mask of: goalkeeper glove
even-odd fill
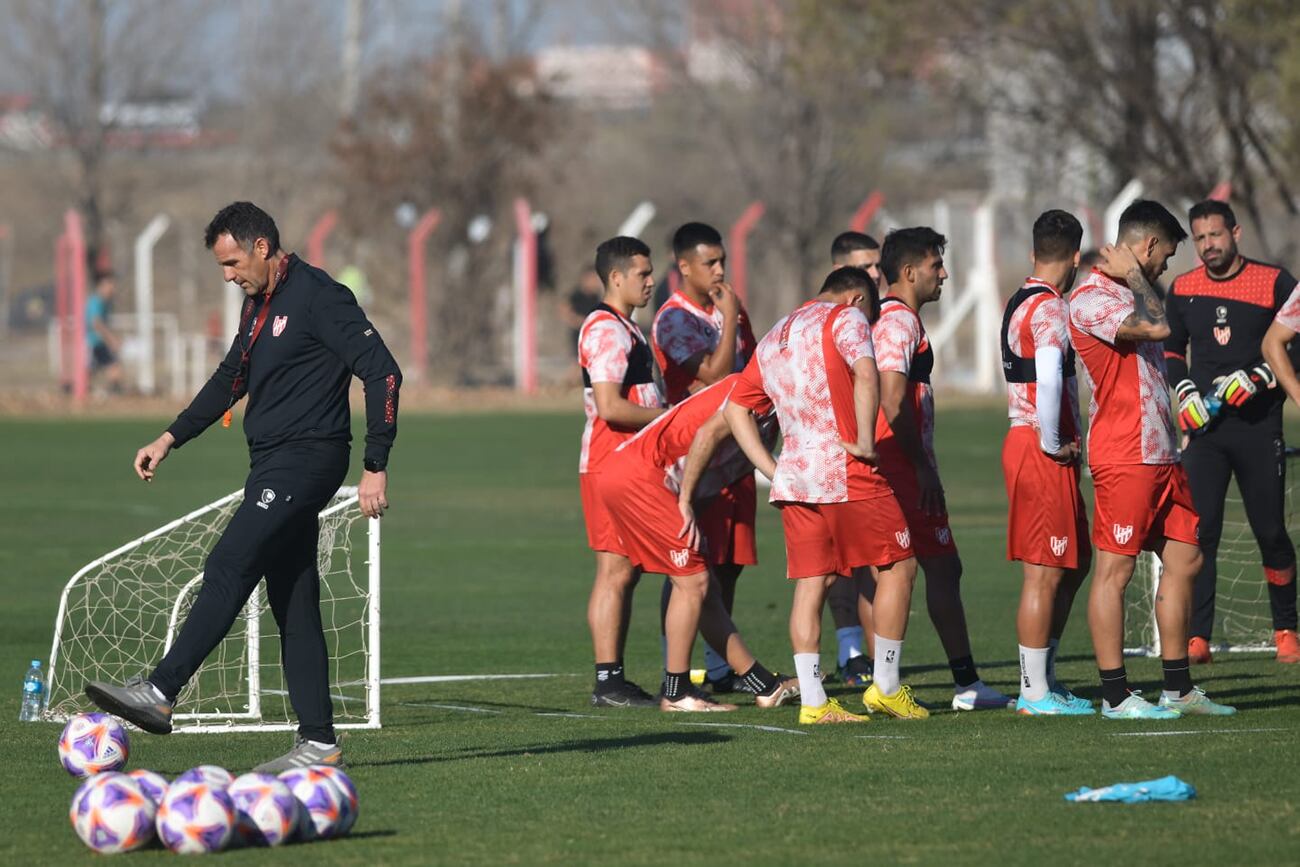
[[[1261,389],[1270,389],[1276,386],[1276,377],[1266,363],[1250,369],[1240,369],[1227,376],[1215,380],[1215,396],[1225,403],[1234,407],[1240,407]]]
[[[1201,432],[1211,421],[1212,415],[1195,384],[1189,379],[1184,379],[1177,384],[1175,391],[1178,399],[1179,423],[1181,428],[1190,435]]]

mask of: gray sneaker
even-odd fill
[[[144,676],[136,676],[122,686],[92,681],[85,686],[84,691],[88,698],[102,710],[126,721],[149,733],[163,735],[172,733],[173,703],[159,698],[155,689]]]
[[[340,768],[344,767],[340,745],[336,743],[323,748],[314,745],[299,735],[296,735],[293,749],[279,757],[255,767],[254,772],[277,775],[285,771],[317,765],[326,765]]]

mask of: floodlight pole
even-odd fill
[[[1126,184],[1105,210],[1104,225],[1107,236],[1101,239],[1101,243],[1108,243],[1117,240],[1120,215],[1132,202],[1142,196],[1145,190],[1145,185],[1140,179],[1134,178]]]
[[[515,309],[514,348],[514,369],[516,389],[526,394],[534,394],[537,388],[536,305],[538,271],[536,231],[533,227],[531,206],[527,199],[518,196],[514,202],[517,236],[514,248],[514,305]]]
[[[170,224],[170,219],[163,213],[153,218],[136,239],[134,247],[135,291],[137,322],[137,335],[140,345],[141,358],[137,378],[138,389],[143,394],[153,394],[155,387],[155,372],[154,365],[155,355],[153,321],[154,304],[153,249]]]
[[[430,208],[420,218],[408,234],[408,285],[410,330],[409,369],[408,378],[414,381],[422,381],[426,378],[428,347],[427,339],[428,317],[426,251],[428,237],[435,231],[441,219],[439,208]]]
[[[765,205],[760,200],[750,203],[731,227],[728,238],[728,256],[731,263],[731,285],[742,303],[747,303],[747,241],[754,228],[765,212]]]
[[[317,220],[309,233],[306,243],[307,261],[318,268],[324,268],[324,247],[326,240],[336,226],[338,219],[337,210],[329,209],[322,214]]]

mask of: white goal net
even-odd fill
[[[118,683],[151,671],[175,639],[201,584],[205,559],[244,497],[241,489],[129,543],[81,568],[65,585],[60,601],[50,659],[45,717],[59,722],[78,712],[92,709],[82,690],[89,679]],[[331,690],[337,728],[377,728],[379,724],[379,520],[363,518],[357,506],[356,488],[344,486],[320,514],[319,558],[321,615],[330,657]],[[296,728],[281,667],[280,637],[261,581],[234,626],[179,695],[173,720],[176,731],[286,730]]]
[[[1213,650],[1218,651],[1271,651],[1273,647],[1273,628],[1267,586],[1256,541],[1247,521],[1240,493],[1234,481],[1225,500],[1223,529],[1217,559],[1217,585]],[[1127,597],[1125,623],[1125,653],[1133,655],[1160,655],[1160,645],[1153,604],[1160,573],[1160,562],[1150,551],[1140,554]],[[1294,481],[1295,462],[1300,450],[1288,448],[1285,499],[1285,523],[1294,540],[1296,536],[1295,486]]]

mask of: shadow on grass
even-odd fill
[[[535,745],[502,750],[498,749],[464,748],[453,754],[351,763],[352,767],[378,767],[451,762],[474,759],[502,758],[572,753],[594,753],[617,750],[669,746],[701,746],[723,744],[733,739],[728,736],[714,732],[661,732],[622,737],[585,739]]]

